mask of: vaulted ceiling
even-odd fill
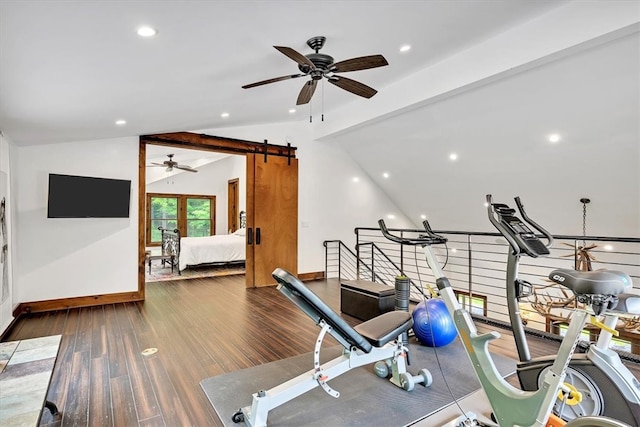
[[[562,5],[564,1],[495,0],[419,1],[216,1],[3,0],[0,4],[0,127],[16,144],[34,144],[177,131],[242,126],[253,124],[292,121],[309,121],[309,105],[298,107],[295,113],[290,112],[306,79],[300,78],[244,90],[241,85],[300,72],[295,63],[272,47],[276,45],[290,47],[303,54],[312,53],[305,42],[314,35],[328,38],[321,52],[332,55],[337,61],[365,55],[383,54],[390,66],[345,74],[382,92],[398,81],[524,22],[530,21]],[[319,88],[310,105],[316,114],[324,110],[328,117],[341,106],[362,102],[358,97],[329,84]],[[136,29],[146,24],[158,30],[157,36],[147,39],[137,36]],[[127,120],[126,125],[119,127],[113,123],[119,119]],[[398,49],[411,44],[410,52],[402,53]]]
[[[189,130],[234,128],[270,123],[307,122],[316,140],[341,145],[406,214],[414,219],[446,200],[452,207],[435,219],[447,225],[460,223],[485,192],[496,190],[537,195],[536,204],[559,198],[571,204],[579,193],[597,192],[603,205],[615,202],[610,182],[630,182],[638,189],[640,157],[640,2],[619,0],[603,1],[526,0],[386,1],[147,1],[1,0],[0,5],[0,130],[19,146]],[[296,107],[296,99],[307,78],[297,78],[243,90],[247,83],[299,73],[296,63],[272,46],[287,46],[305,55],[312,52],[305,42],[316,35],[328,38],[322,52],[341,60],[366,55],[383,54],[389,66],[343,74],[380,91],[371,99],[361,98],[330,84],[320,84],[310,104]],[[623,199],[622,207],[638,217],[640,196],[634,193]],[[140,38],[135,32],[140,25],[150,25],[159,31],[153,38]],[[562,192],[541,177],[552,173],[571,190]],[[428,187],[431,200],[414,196],[416,191]],[[458,205],[450,199],[471,197],[473,201]],[[640,218],[626,218],[623,222],[640,227]],[[558,144],[547,140],[554,132],[561,140]],[[399,51],[404,44],[412,46],[408,52]],[[487,222],[476,214],[478,226]],[[115,125],[117,119],[127,120],[125,125]],[[628,234],[626,227],[612,233]],[[542,185],[548,193],[536,191]]]

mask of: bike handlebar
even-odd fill
[[[490,221],[503,236],[507,240],[509,244],[514,250],[516,254],[519,253],[519,246],[513,237],[507,231],[497,219],[494,214],[494,206],[492,196],[491,194],[487,194],[486,196],[488,216]]]
[[[521,215],[525,222],[543,235],[548,243],[544,244],[533,234],[514,216],[515,210],[504,204],[494,203],[491,194],[486,194],[488,216],[490,221],[507,240],[517,256],[522,250],[535,257],[540,255],[548,254],[547,248],[551,247],[554,241],[552,235],[528,216],[519,197],[514,199]],[[401,237],[390,233],[383,219],[379,219],[378,223],[383,236],[389,240],[402,245],[427,246],[446,243],[448,239],[433,232],[428,221],[424,220],[422,224],[425,230],[425,234],[421,234],[416,238]],[[512,229],[516,227],[519,231]]]
[[[553,244],[554,240],[553,236],[545,229],[534,221],[528,217],[525,211],[524,206],[521,202],[520,198],[518,195],[514,200],[523,219],[530,225],[542,234],[547,241],[545,245],[549,249]]]
[[[415,246],[419,245],[424,246],[429,246],[435,244],[447,243],[447,238],[434,233],[433,232],[427,220],[423,220],[423,226],[426,234],[420,236],[416,238],[408,238],[394,235],[389,232],[383,219],[379,219],[378,223],[381,231],[384,237],[394,242],[404,245],[411,245]]]
[[[516,211],[505,204],[497,203],[493,203],[492,194],[486,195],[488,217],[490,221],[494,226],[503,236],[514,251],[514,256],[524,252],[533,257],[548,254],[548,250],[552,245],[554,240],[551,234],[536,222],[529,218],[519,197],[515,197],[515,201],[520,214],[525,222],[538,232],[542,234],[547,243],[543,243],[537,238],[533,232],[522,227],[524,224],[515,215]]]

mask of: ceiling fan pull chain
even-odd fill
[[[310,119],[310,123],[312,123],[312,104],[313,103],[309,102],[309,109]]]
[[[324,84],[324,80],[322,80],[322,88],[321,107],[321,120],[323,123],[324,119],[324,89],[325,85]]]

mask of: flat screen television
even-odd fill
[[[49,174],[48,201],[48,218],[128,218],[130,209],[131,180],[126,180],[55,174]]]

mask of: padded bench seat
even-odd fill
[[[402,333],[408,331],[413,325],[413,320],[412,316],[409,312],[401,311],[391,311],[355,326],[354,328],[359,334],[363,336],[375,347],[381,347],[390,341],[397,338]]]

